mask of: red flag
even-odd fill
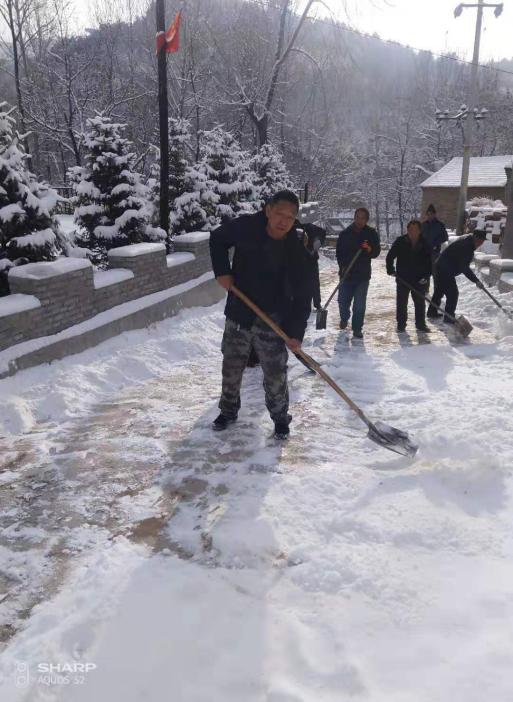
[[[156,36],[156,53],[158,54],[163,47],[166,53],[173,53],[179,50],[180,33],[179,33],[182,11],[180,10],[176,15],[172,23],[166,32],[159,32]]]

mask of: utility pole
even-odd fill
[[[168,115],[167,74],[167,53],[162,45],[157,54],[158,66],[158,92],[159,114],[160,148],[160,226],[166,233],[167,246],[169,246],[169,150]],[[166,32],[164,0],[156,0],[156,22],[157,34]]]
[[[468,103],[468,112],[472,115],[476,106],[477,88],[477,77],[483,10],[486,7],[494,8],[494,13],[497,18],[502,13],[503,7],[503,3],[497,4],[492,4],[484,3],[484,0],[478,0],[477,4],[469,4],[461,3],[455,8],[454,15],[456,18],[460,16],[464,8],[477,8],[477,14],[474,45],[470,83],[470,93]],[[467,119],[464,124],[464,147],[460,190],[459,195],[457,214],[457,227],[456,232],[458,236],[464,234],[465,211],[467,196],[469,169],[472,143],[473,119]]]

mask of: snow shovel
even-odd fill
[[[513,320],[513,313],[505,308],[492,294],[483,283],[483,287],[481,288],[490,298],[505,314],[512,322]]]
[[[440,307],[434,304],[432,300],[427,294],[425,295],[420,292],[415,288],[400,277],[396,275],[396,280],[410,289],[416,294],[421,297],[441,313],[453,320],[455,327],[460,334],[464,338],[468,337],[471,332],[473,327],[467,318],[462,315],[458,316],[457,318],[446,312]]]
[[[316,320],[316,330],[326,329],[327,321],[327,309],[331,301],[339,289],[340,285],[344,282],[345,279],[352,267],[355,262],[361,253],[362,249],[359,249],[353,258],[350,262],[345,270],[343,275],[340,279],[336,287],[325,304],[321,309],[317,311]]]
[[[393,427],[381,421],[371,422],[364,413],[320,366],[316,361],[301,349],[295,353],[302,358],[308,366],[333,388],[338,395],[343,399],[368,427],[368,438],[381,446],[401,455],[414,457],[419,447],[412,442],[407,433]],[[266,314],[258,307],[242,292],[233,284],[229,290],[240,299],[277,334],[287,343],[291,340],[289,336]]]

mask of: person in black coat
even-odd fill
[[[421,222],[417,220],[411,220],[407,226],[407,234],[396,239],[392,245],[387,255],[386,260],[387,273],[392,276],[396,276],[396,315],[398,332],[404,332],[406,327],[408,299],[411,293],[415,310],[415,324],[418,331],[429,332],[425,319],[425,301],[424,297],[427,293],[429,278],[431,271],[431,250],[421,234]]]
[[[448,314],[454,318],[459,294],[456,278],[459,274],[463,274],[480,288],[484,286],[469,267],[474,257],[475,250],[481,246],[486,238],[486,231],[477,230],[472,234],[462,236],[450,244],[441,254],[437,262],[435,274],[435,286],[431,304],[427,313],[428,318],[441,317],[436,308],[440,306],[442,297],[446,296],[444,323],[455,323]]]
[[[368,226],[369,212],[365,207],[360,207],[355,210],[354,222],[339,234],[336,250],[336,254],[339,267],[339,275],[342,276],[345,270],[359,249],[363,251],[352,267],[348,275],[339,288],[338,299],[340,315],[340,329],[346,329],[351,315],[351,304],[352,306],[352,326],[353,336],[357,338],[363,338],[362,329],[365,315],[367,294],[371,275],[371,259],[377,257],[381,250],[379,235],[376,230]]]
[[[320,282],[319,267],[318,263],[319,259],[319,250],[324,243],[327,234],[326,230],[317,225],[310,223],[297,225],[304,230],[307,238],[304,242],[305,247],[310,257],[310,268],[312,291],[313,304],[316,309],[321,309],[321,297]]]
[[[426,211],[426,218],[422,225],[422,236],[429,247],[431,252],[432,262],[432,269],[434,273],[435,264],[439,257],[442,245],[448,241],[448,234],[444,223],[439,220],[436,215],[436,210],[433,204],[430,204]]]
[[[304,231],[297,232],[295,227],[299,204],[297,196],[289,191],[279,191],[271,200],[263,212],[239,217],[224,224],[211,233],[210,248],[213,269],[218,283],[228,291],[225,313],[226,319],[222,345],[223,359],[223,386],[219,405],[221,412],[214,424],[214,429],[221,430],[236,419],[240,405],[240,388],[251,347],[254,346],[263,369],[266,404],[275,425],[275,437],[286,438],[291,417],[288,413],[287,354],[284,342],[237,297],[229,290],[234,284],[280,325],[290,338],[289,349],[294,352],[299,351],[311,309],[312,283],[310,256],[305,247]],[[234,248],[233,260],[230,264],[229,251]]]
[[[303,238],[303,244],[308,254],[308,271],[311,279],[309,284],[311,288],[313,303],[316,309],[320,309],[321,303],[320,279],[318,262],[319,260],[319,251],[325,240],[327,234],[326,230],[317,225],[310,223],[302,224],[296,220],[296,233],[300,239],[302,230],[304,233]],[[248,359],[247,367],[252,368],[259,365],[258,355],[252,345]],[[307,364],[299,355],[295,354],[297,359],[305,365]],[[299,339],[302,341],[304,335]]]

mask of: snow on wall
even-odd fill
[[[9,279],[16,278],[23,278],[35,280],[40,280],[66,274],[71,272],[93,267],[89,260],[82,259],[61,257],[55,261],[49,262],[41,262],[17,266],[9,270]]]
[[[168,268],[183,264],[192,261],[196,258],[194,254],[187,252],[177,252],[170,254],[166,257],[167,266]]]
[[[13,294],[0,298],[0,317],[4,317],[25,311],[38,308],[42,305],[40,302],[35,296],[22,294]]]
[[[142,243],[138,244],[134,244],[109,250],[109,258],[124,257],[135,257],[159,251],[165,251],[165,245],[161,243]]]
[[[0,373],[7,371],[10,363],[20,356],[37,350],[61,340],[73,337],[92,330],[168,299],[179,295],[213,278],[213,272],[206,272],[200,276],[178,285],[116,306],[89,319],[51,336],[37,338],[22,342],[16,345],[0,351]]]
[[[176,240],[182,243],[196,243],[206,241],[208,241],[210,237],[210,232],[206,231],[200,231],[198,232],[192,232],[180,235]]]
[[[94,273],[94,285],[95,289],[99,289],[130,279],[134,279],[134,274],[132,271],[121,268],[119,269],[114,269],[102,271],[98,271]]]
[[[185,283],[211,271],[208,240],[203,236],[202,241],[191,243],[181,242],[182,249],[166,257],[164,244],[146,243],[136,244],[110,251],[112,268],[105,271],[94,271],[90,261],[83,259],[60,257],[55,261],[28,264],[9,269],[9,280],[11,294],[2,299],[0,308],[4,311],[5,323],[0,324],[0,350],[11,348],[16,344],[58,333],[113,308]],[[35,309],[29,325],[25,317],[17,315],[28,309]],[[132,281],[127,285],[118,285],[124,281]],[[117,267],[123,262],[123,268]]]

